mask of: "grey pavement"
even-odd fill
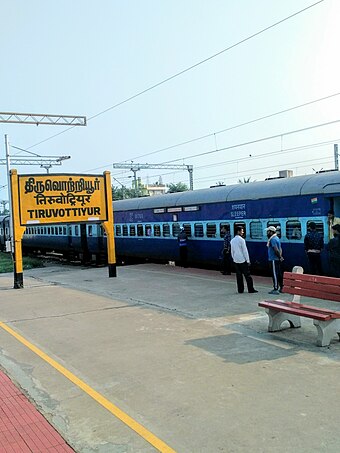
[[[235,276],[222,276],[219,272],[152,264],[118,267],[118,278],[109,278],[107,268],[86,268],[67,266],[53,266],[24,272],[24,290],[13,290],[13,275],[0,275],[0,320],[43,351],[117,406],[177,452],[303,452],[337,452],[340,448],[338,423],[340,408],[337,401],[340,393],[340,344],[335,338],[328,349],[315,346],[316,330],[311,320],[303,319],[301,329],[288,329],[272,334],[267,332],[268,316],[257,304],[260,300],[273,298],[267,294],[271,286],[270,278],[254,277],[257,294],[237,294]],[[76,451],[87,453],[154,452],[155,448],[70,381],[4,330],[0,328],[0,366],[24,391]]]

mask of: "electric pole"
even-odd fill
[[[131,162],[130,164],[126,163],[113,163],[113,168],[122,169],[128,169],[133,172],[134,176],[134,183],[135,193],[138,198],[139,194],[139,190],[137,187],[137,180],[136,173],[142,169],[162,169],[180,170],[184,170],[188,171],[189,175],[189,190],[193,190],[193,165],[184,165],[186,164],[181,165],[159,164],[139,164]]]

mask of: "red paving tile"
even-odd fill
[[[68,446],[64,440],[59,434],[37,410],[5,374],[0,371],[0,453],[44,453],[48,452],[61,453],[71,453],[75,451]]]

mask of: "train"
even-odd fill
[[[311,221],[315,222],[318,232],[324,236],[325,248],[321,255],[324,271],[328,272],[327,244],[330,238],[332,222],[340,222],[340,171],[335,170],[300,176],[273,178],[263,181],[229,185],[162,195],[113,201],[115,248],[117,263],[133,261],[178,262],[179,252],[177,237],[182,226],[188,237],[188,265],[194,267],[217,268],[221,254],[223,235],[221,231],[224,226],[234,236],[237,227],[241,225],[244,229],[253,272],[265,272],[268,268],[266,227],[275,226],[282,243],[285,270],[290,270],[298,264],[308,270],[308,263],[304,247],[304,239]],[[27,226],[23,239],[23,252],[36,251],[54,251],[68,257],[79,256],[84,261],[95,261],[99,263],[106,259],[106,240],[105,233],[101,224],[63,224],[43,226]],[[9,217],[1,216],[0,221],[0,248],[4,244],[6,233],[5,223],[9,221]]]

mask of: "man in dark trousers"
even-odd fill
[[[336,224],[332,226],[333,232],[333,236],[334,236],[329,242],[328,247],[330,262],[330,272],[332,277],[335,277],[340,278],[340,224]]]
[[[309,263],[309,270],[310,274],[317,275],[322,275],[321,252],[324,246],[324,241],[322,236],[317,231],[315,222],[309,222],[309,230],[304,238],[304,242],[305,250],[307,254]]]
[[[250,274],[250,261],[248,252],[245,241],[243,238],[244,231],[243,227],[239,226],[236,229],[236,233],[235,237],[231,241],[231,253],[234,263],[236,275],[238,293],[244,293],[244,284],[243,277],[244,275],[247,285],[248,293],[257,293],[258,291],[254,289],[253,280]]]
[[[270,226],[266,229],[268,241],[267,243],[268,253],[268,258],[272,275],[273,283],[273,290],[269,291],[269,294],[278,294],[282,292],[283,284],[283,279],[282,262],[283,260],[281,244],[279,239],[276,233],[276,229],[274,226]]]
[[[221,273],[224,275],[231,275],[231,245],[230,247],[231,236],[226,227],[224,225],[221,229],[221,232],[223,236],[223,240],[222,259],[222,266]]]
[[[187,263],[188,257],[188,253],[187,246],[188,238],[186,233],[185,232],[184,227],[180,227],[180,232],[178,236],[178,240],[180,257],[180,262],[181,266],[186,267],[184,268],[188,267]]]

